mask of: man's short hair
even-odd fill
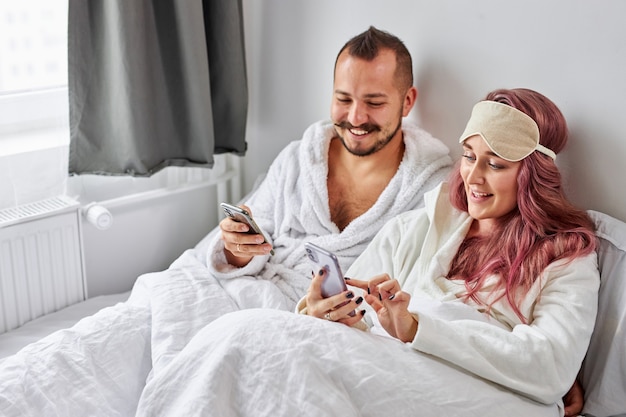
[[[371,61],[377,57],[381,49],[388,49],[395,53],[396,59],[396,65],[395,76],[398,86],[401,91],[406,92],[413,84],[412,58],[404,43],[397,37],[389,33],[370,26],[366,31],[353,37],[342,47],[337,56],[335,63],[335,69],[338,60],[343,51],[347,51],[349,55],[368,61]]]

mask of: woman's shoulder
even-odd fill
[[[414,227],[423,223],[428,222],[428,217],[427,212],[425,207],[421,207],[403,212],[397,215],[393,218],[387,223],[390,227],[392,226],[399,229],[404,230],[409,230]]]

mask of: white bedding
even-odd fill
[[[195,250],[188,250],[166,271],[144,275],[139,278],[128,301],[102,310],[69,329],[56,332],[0,362],[0,414],[7,416],[133,416],[141,402],[140,415],[202,415],[217,416],[240,415],[348,415],[408,415],[420,410],[421,415],[539,416],[559,416],[557,406],[543,406],[509,392],[426,355],[421,355],[399,342],[339,325],[291,313],[268,310],[249,310],[238,313],[236,304],[211,275]],[[240,329],[225,336],[225,329]],[[269,357],[258,352],[274,352]]]
[[[176,358],[160,371],[160,375],[149,382],[140,401],[138,416],[180,415],[187,416],[406,416],[555,416],[559,414],[556,406],[540,405],[425,354],[418,353],[405,344],[393,339],[364,332],[339,324],[282,311],[263,309],[252,309],[226,315],[202,329]]]

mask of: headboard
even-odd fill
[[[594,331],[582,369],[581,380],[585,393],[584,413],[599,417],[626,415],[626,223],[600,212],[590,210],[589,213],[595,222],[600,243],[598,251],[598,259],[601,277],[598,314]]]

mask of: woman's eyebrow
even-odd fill
[[[487,155],[495,157],[501,159],[505,160],[490,149],[488,152],[486,152]],[[470,145],[465,142],[462,144],[463,148],[464,148],[470,151],[473,151],[473,149]]]

